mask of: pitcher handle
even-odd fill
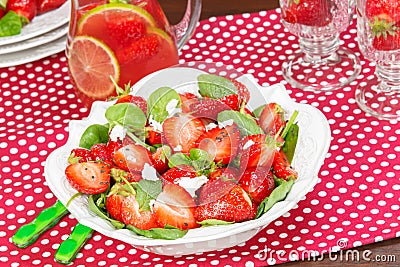
[[[200,17],[202,5],[202,0],[188,0],[186,10],[184,15],[181,21],[175,25],[172,26],[172,31],[174,32],[176,39],[178,49],[181,49],[183,46],[192,35],[193,34]]]

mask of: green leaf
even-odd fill
[[[175,106],[172,104],[176,103],[175,107],[181,106],[181,102],[179,94],[173,89],[168,87],[161,87],[153,92],[149,97],[148,102],[148,107],[149,119],[150,117],[154,120],[161,123],[170,115],[169,109],[175,108],[170,105]]]
[[[16,35],[21,33],[22,28],[23,24],[21,20],[20,16],[13,11],[8,11],[5,16],[0,19],[0,37],[11,36]]]
[[[237,111],[233,110],[226,110],[219,113],[217,118],[218,122],[222,123],[229,120],[233,120],[233,122],[237,124],[240,130],[242,138],[244,136],[258,134],[264,134],[264,132],[258,125],[254,119],[254,118],[247,114],[243,114]]]
[[[253,111],[254,116],[257,118],[259,118],[261,114],[261,113],[265,107],[267,105],[265,104],[264,104],[260,106],[254,110]]]
[[[168,159],[168,165],[171,169],[172,168],[176,166],[183,165],[190,165],[190,167],[192,162],[191,159],[186,154],[182,153],[178,153],[171,155]]]
[[[221,220],[215,219],[206,219],[208,220],[204,220],[200,222],[197,223],[199,224],[203,227],[218,225],[227,225],[235,223],[233,222],[229,222]]]
[[[291,189],[295,181],[291,180],[287,181],[283,179],[278,179],[277,183],[276,181],[277,187],[271,192],[270,196],[265,198],[260,204],[257,210],[257,213],[256,218],[260,217],[264,214],[274,205],[278,202],[284,200]]]
[[[216,99],[217,98],[221,98],[228,95],[234,94],[238,94],[238,90],[231,80],[222,77],[217,75],[211,74],[201,74],[197,77],[199,89],[199,93],[204,97],[208,97]]]
[[[282,149],[286,156],[291,165],[294,155],[297,144],[298,138],[299,126],[296,124],[292,124],[289,129],[286,135],[284,144],[281,149]]]
[[[156,199],[159,194],[161,193],[162,189],[162,182],[159,180],[155,181],[142,179],[136,185],[136,199],[139,204],[139,206],[140,210],[145,211],[150,211],[151,209],[150,205],[150,201]]]
[[[81,137],[79,144],[79,146],[83,148],[90,149],[94,144],[103,143],[107,143],[108,139],[108,130],[109,130],[107,126],[98,124],[93,124],[88,127],[84,132]]]
[[[213,162],[213,157],[207,151],[200,149],[196,148],[192,148],[189,153],[190,154],[189,156],[192,162],[191,161],[191,165],[197,170],[195,171],[202,171],[205,169],[209,168]]]
[[[111,106],[106,110],[105,115],[106,118],[112,126],[117,125],[121,125],[127,128],[140,129],[144,129],[147,122],[146,116],[143,112],[137,105],[130,103],[120,103]]]
[[[122,229],[125,225],[121,222],[117,220],[115,220],[109,217],[104,213],[102,211],[101,207],[104,207],[105,205],[106,193],[103,193],[95,195],[90,195],[88,199],[88,204],[89,210],[90,210],[95,213],[99,217],[108,221],[115,227],[118,229]]]
[[[159,239],[173,240],[184,237],[188,231],[189,230],[183,230],[176,228],[171,227],[159,228],[154,228],[147,230],[142,230],[133,226],[134,225],[127,225],[126,228],[136,233],[136,234],[150,238]]]

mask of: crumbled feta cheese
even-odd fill
[[[171,99],[173,100],[170,100],[168,104],[166,106],[166,111],[168,112],[168,116],[170,117],[174,115],[174,114],[179,112],[182,110],[179,108],[177,108],[177,106],[179,103],[180,102],[176,99]]]
[[[218,127],[218,125],[214,123],[210,123],[206,125],[206,131],[209,131],[217,127]]]
[[[160,179],[159,178],[157,175],[157,172],[155,168],[149,164],[147,163],[145,163],[142,171],[142,175],[143,179],[152,181],[156,181]]]
[[[178,152],[182,151],[182,146],[180,145],[178,145],[174,148],[173,149],[174,152]]]
[[[149,204],[151,211],[153,211],[154,203],[157,201],[155,199],[151,199],[149,202]]]
[[[137,160],[135,156],[131,155],[127,155],[126,160],[132,162],[136,162]]]
[[[198,189],[208,181],[208,179],[206,176],[202,175],[203,176],[193,177],[195,178],[187,177],[182,177],[175,182],[177,184],[182,187],[193,197],[195,197],[195,193],[197,189]]]
[[[112,141],[117,141],[117,140],[119,137],[121,141],[122,140],[125,138],[126,134],[126,129],[124,127],[120,125],[117,125],[113,127],[109,135],[109,139]]]
[[[162,132],[163,128],[162,130],[162,124],[159,122],[153,119],[153,115],[150,115],[148,120],[149,124],[153,129],[155,131],[157,131]]]
[[[218,123],[220,128],[222,128],[220,129],[227,127],[225,126],[229,126],[233,125],[234,122],[233,119],[231,119],[221,122]]]
[[[254,144],[256,143],[254,141],[250,139],[250,140],[247,141],[243,147],[243,149],[247,149],[248,148]]]

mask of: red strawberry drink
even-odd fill
[[[349,50],[339,46],[340,41],[339,38],[340,33],[346,30],[352,19],[352,13],[354,6],[353,1],[335,0],[280,0],[282,22],[288,30],[299,38],[300,52],[295,55],[283,64],[283,74],[287,81],[294,86],[302,89],[316,91],[325,91],[337,89],[354,80],[360,72],[361,66],[358,58]]]
[[[397,0],[357,0],[357,11],[358,21],[357,25],[359,46],[361,51],[366,58],[376,63],[375,79],[370,79],[367,83],[362,83],[359,87],[356,94],[356,99],[360,107],[365,111],[379,118],[388,119],[400,119],[400,2]]]
[[[175,38],[175,26],[170,26],[157,0],[144,0],[114,1],[102,0],[95,2],[84,0],[74,0],[72,4],[72,12],[67,50],[68,65],[71,81],[78,96],[86,106],[90,106],[94,100],[104,100],[116,93],[116,85],[123,87],[128,84],[132,85],[145,76],[155,71],[178,64],[178,50],[177,41],[182,46],[182,39],[187,38],[194,30],[188,28],[186,34]],[[188,14],[186,24],[190,20],[197,20],[200,9],[198,5],[194,9],[192,15]],[[197,5],[202,1],[196,0]]]

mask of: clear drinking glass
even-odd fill
[[[351,22],[355,4],[353,0],[280,0],[281,14],[282,22],[288,31],[297,36],[299,40],[300,51],[289,58],[289,61],[283,63],[282,69],[284,78],[293,86],[301,89],[313,91],[327,91],[337,89],[351,82],[357,77],[361,70],[361,66],[359,58],[350,50],[344,47],[340,47],[340,42],[339,35],[348,28]]]
[[[390,0],[380,1],[378,6],[376,0],[357,0],[357,20],[358,40],[360,49],[364,56],[369,60],[376,63],[375,76],[360,84],[356,91],[356,100],[361,109],[374,116],[381,119],[400,119],[400,24],[400,2],[397,0]]]

